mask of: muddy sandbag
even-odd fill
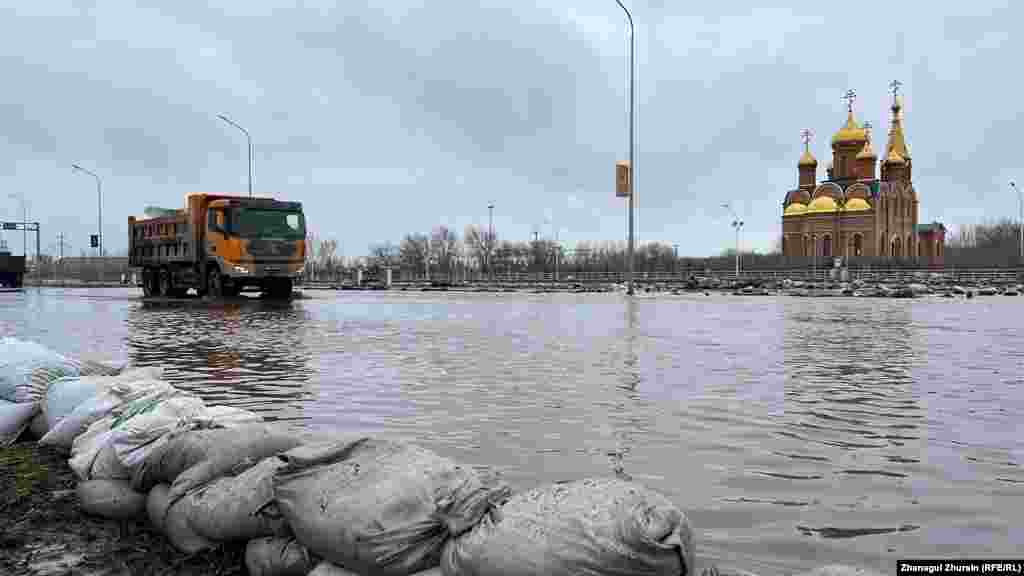
[[[192,530],[184,513],[180,501],[172,505],[168,496],[169,486],[161,483],[150,490],[146,500],[146,511],[152,525],[165,535],[174,547],[187,554],[191,554],[214,548],[215,544]]]
[[[248,576],[307,576],[319,562],[306,548],[293,538],[277,537],[264,537],[250,540],[246,547],[245,560]]]
[[[0,448],[5,448],[14,443],[31,422],[38,408],[35,403],[16,403],[0,400]]]
[[[82,509],[87,513],[106,518],[120,520],[138,520],[146,517],[146,505],[147,495],[132,490],[128,481],[122,480],[92,480],[79,483],[76,488],[77,495]]]
[[[176,433],[170,436],[162,446],[152,452],[133,472],[133,486],[136,490],[145,491],[159,483],[171,483],[171,498],[176,500],[194,488],[224,475],[247,459],[258,461],[299,446],[303,442],[297,435],[270,424],[252,424],[229,428],[193,430]]]
[[[149,407],[122,422],[115,421],[112,426],[113,434],[110,441],[117,455],[118,460],[129,470],[133,470],[142,464],[150,454],[159,449],[169,438],[168,434],[179,429],[188,429],[194,426],[193,418],[203,412],[205,405],[201,398],[183,393],[179,393],[173,396],[155,399]]]
[[[227,428],[240,426],[250,424],[256,424],[264,422],[263,417],[253,412],[239,408],[219,405],[217,406],[207,406],[203,412],[196,416],[195,420],[202,423],[206,428]]]
[[[4,337],[0,342],[0,399],[18,403],[37,402],[43,397],[50,383],[64,377],[78,375],[80,364],[39,344],[20,340],[16,338]]]
[[[289,464],[279,470],[275,479],[275,495],[279,508],[299,541],[321,557],[358,574],[380,576],[405,576],[437,566],[444,541],[473,527],[493,502],[508,496],[508,487],[493,478],[486,478],[430,451],[414,445],[395,441],[364,438],[339,442],[306,445],[278,456]]]
[[[638,484],[616,479],[588,479],[543,487],[513,496],[500,506],[493,508],[475,528],[449,542],[444,549],[441,567],[446,575],[550,576],[647,574],[654,576],[678,576],[695,573],[693,531],[685,515],[665,497]]]
[[[188,493],[181,500],[181,505],[192,529],[204,537],[221,542],[234,541],[245,541],[261,537],[286,535],[290,533],[288,525],[278,510],[273,496],[273,483],[275,471],[286,464],[281,459],[271,457],[262,460],[254,465],[247,461],[238,468],[246,468],[235,475],[223,476]]]
[[[313,571],[309,572],[307,576],[359,576],[359,574],[345,569],[329,562],[324,561],[316,565]],[[411,576],[442,576],[444,572],[439,568],[433,568],[416,573]]]

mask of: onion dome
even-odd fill
[[[892,115],[892,122],[889,135],[889,141],[887,147],[887,159],[890,152],[895,151],[902,159],[907,160],[911,158],[909,147],[906,142],[902,124],[902,96],[896,95],[891,107]]]
[[[803,167],[816,167],[818,163],[815,157],[811,154],[809,150],[805,150],[799,159],[798,166]]]
[[[877,155],[873,150],[871,143],[870,125],[866,123],[864,127],[865,131],[865,142],[864,146],[856,156],[856,160],[877,160]]]
[[[833,136],[832,141],[833,146],[843,144],[862,144],[867,141],[866,132],[864,128],[858,124],[854,118],[852,110],[849,110],[848,117],[846,124]]]
[[[783,214],[785,216],[789,216],[802,215],[807,212],[807,207],[805,204],[798,202],[793,202],[786,207]]]
[[[871,205],[864,198],[855,197],[847,200],[843,206],[843,210],[848,212],[855,211],[866,211],[871,210]]]
[[[799,188],[792,191],[787,195],[785,202],[787,205],[793,203],[798,203],[806,205],[810,202],[810,195],[805,189]]]
[[[823,213],[836,212],[838,209],[838,205],[834,199],[829,196],[819,196],[812,201],[807,207],[807,213]]]

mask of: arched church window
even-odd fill
[[[822,238],[822,256],[825,258],[830,258],[832,255],[832,240],[831,236],[827,235]]]
[[[859,234],[855,234],[853,237],[853,255],[857,257],[862,256],[863,248],[863,237]]]

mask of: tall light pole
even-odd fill
[[[494,281],[493,260],[492,256],[494,236],[493,227],[493,215],[494,203],[492,202],[488,204],[489,214],[489,228],[487,242],[487,261],[488,273],[492,282]]]
[[[723,203],[722,207],[728,209],[733,216],[734,219],[730,225],[735,229],[736,241],[736,257],[735,271],[737,283],[740,279],[739,275],[740,271],[740,240],[739,242],[740,230],[744,224],[733,209],[730,203]]]
[[[253,156],[253,149],[251,137],[248,131],[244,128],[221,113],[216,116],[226,123],[240,130],[247,137],[248,163],[248,187],[249,197],[252,198],[253,186],[252,188],[253,174],[252,162]]]
[[[629,182],[628,209],[628,233],[627,256],[628,263],[627,276],[627,294],[634,295],[634,216],[635,170],[634,142],[635,76],[635,34],[633,18],[630,12],[620,0],[615,1],[625,13],[629,24],[629,37],[630,43],[629,58],[630,62],[629,83]]]
[[[98,228],[97,232],[98,246],[98,254],[101,258],[103,255],[103,243],[102,220],[102,199],[101,178],[95,173],[76,164],[72,164],[72,169],[90,175],[95,179],[97,187],[98,217]]]
[[[1024,196],[1019,188],[1018,189],[1015,181],[1011,180],[1009,184],[1012,189],[1017,192],[1019,203],[1019,235],[1020,233],[1019,255],[1021,262],[1024,263]]]

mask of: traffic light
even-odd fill
[[[99,244],[99,236],[94,234],[95,235],[90,235],[90,246],[93,248],[98,248]]]

